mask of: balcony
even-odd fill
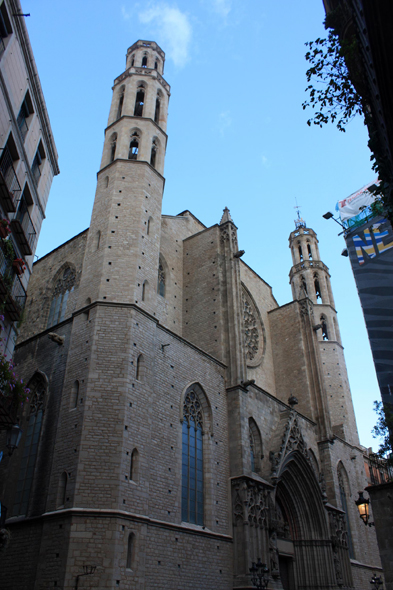
[[[0,247],[0,301],[5,303],[4,311],[12,321],[17,321],[19,320],[24,308],[26,300],[26,292],[18,275],[14,274],[12,267],[12,261],[7,259],[2,249]]]
[[[15,236],[19,244],[22,254],[26,255],[30,255],[34,253],[37,237],[36,232],[29,214],[27,205],[23,197],[20,202],[19,207],[15,216],[11,222],[11,226]]]
[[[7,212],[16,212],[16,204],[20,197],[21,189],[13,164],[13,159],[11,154],[7,147],[4,147],[0,159],[0,197],[4,207]]]

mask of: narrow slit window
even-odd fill
[[[110,163],[111,163],[115,160],[116,150],[117,140],[117,136],[116,134],[112,136],[110,150]]]
[[[307,245],[308,255],[310,260],[312,260],[313,259],[312,254],[311,247],[309,243]]]
[[[320,285],[318,275],[314,275],[314,280],[315,292],[317,300],[320,299],[322,299],[321,294]]]
[[[117,117],[115,118],[119,119],[121,117],[122,113],[123,106],[124,100],[124,86],[121,90],[119,100],[117,113]]]
[[[155,113],[154,120],[157,124],[159,123],[160,113],[160,99],[158,96],[156,100]]]
[[[302,248],[299,244],[298,248],[300,261],[301,262],[303,262],[303,257]]]
[[[322,336],[323,340],[329,340],[329,336],[328,331],[326,318],[323,316],[321,316],[320,322],[322,330]]]
[[[154,168],[156,167],[156,163],[157,157],[158,148],[156,140],[153,140],[151,151],[151,154],[150,163]]]

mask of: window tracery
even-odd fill
[[[57,282],[54,289],[53,296],[50,308],[47,326],[48,328],[64,320],[69,294],[73,291],[76,277],[75,272],[71,267],[67,266],[64,271],[61,278]]]
[[[183,406],[182,441],[182,521],[203,525],[204,519],[203,471],[203,418],[202,407],[195,387],[190,387],[187,391],[185,395]]]

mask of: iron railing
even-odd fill
[[[375,454],[370,454],[368,457],[368,463],[370,479],[371,485],[378,485],[393,480],[393,467],[385,460],[380,458]]]
[[[25,306],[27,295],[19,276],[15,274],[10,294],[10,296],[15,303],[19,311],[19,315],[21,314]]]
[[[9,149],[6,147],[2,149],[2,153],[0,157],[0,196],[2,197],[6,210],[14,212],[16,208],[16,203],[20,196],[21,189],[13,164],[13,159]]]

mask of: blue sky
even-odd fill
[[[165,78],[172,86],[167,131],[169,136],[165,169],[166,183],[163,206],[163,213],[174,215],[188,208],[206,225],[217,224],[226,205],[239,229],[239,247],[247,252],[243,259],[273,287],[273,293],[281,306],[292,299],[287,275],[292,263],[287,239],[294,226],[296,198],[307,224],[318,233],[322,260],[330,269],[339,321],[362,445],[376,446],[370,432],[376,420],[372,407],[372,401],[380,397],[360,304],[348,259],[340,256],[344,243],[334,222],[322,220],[322,214],[334,208],[336,201],[344,198],[376,177],[371,169],[366,130],[360,117],[351,122],[345,134],[330,125],[322,129],[306,126],[311,113],[302,109],[306,84],[305,42],[324,35],[322,1],[215,0],[143,1],[71,0],[56,3],[43,0],[22,0],[23,11],[32,15],[26,19],[58,151],[61,174],[54,181],[37,251],[42,256],[89,225],[112,91],[113,80],[124,71],[126,49],[138,39],[155,40],[166,53]]]

